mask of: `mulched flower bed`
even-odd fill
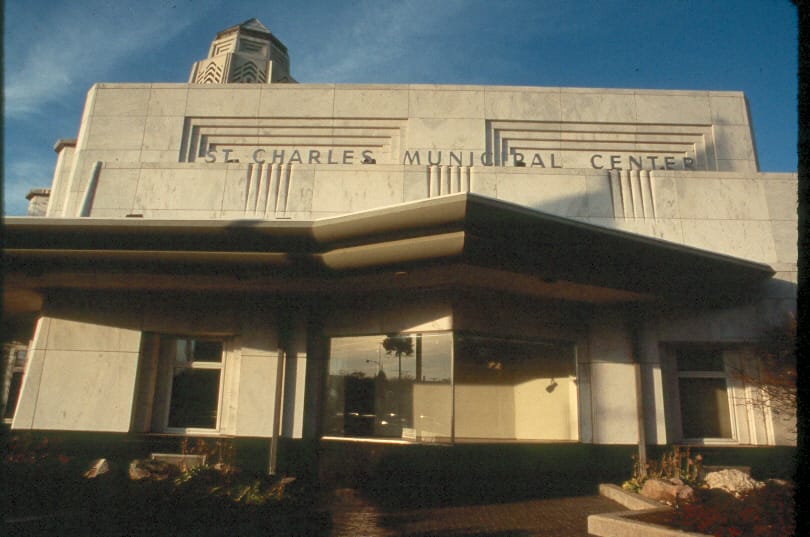
[[[125,535],[135,537],[159,535],[182,537],[253,535],[284,537],[319,535],[331,524],[328,515],[320,511],[314,500],[317,492],[308,484],[295,480],[287,484],[271,477],[228,472],[212,467],[198,467],[175,472],[161,479],[131,480],[127,472],[128,461],[111,462],[109,472],[94,478],[84,477],[91,461],[66,455],[47,441],[30,443],[24,440],[18,444],[11,444],[0,464],[0,474],[3,478],[4,531],[10,535]]]
[[[644,514],[633,518],[641,521],[719,537],[789,537],[795,535],[795,509],[794,492],[792,486],[770,482],[763,487],[738,498],[731,494],[718,489],[697,489],[695,502],[679,505],[674,511]]]

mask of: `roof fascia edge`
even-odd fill
[[[5,225],[9,231],[21,233],[46,233],[58,230],[62,231],[128,233],[141,231],[157,233],[215,234],[238,230],[252,230],[261,235],[296,236],[312,240],[316,246],[326,247],[342,241],[384,237],[388,234],[416,230],[445,232],[448,227],[463,228],[467,214],[468,194],[461,194],[400,204],[317,220],[178,220],[16,217],[6,218]]]
[[[316,220],[303,221],[283,220],[180,220],[125,219],[10,217],[5,219],[6,228],[45,232],[56,229],[74,228],[85,230],[133,231],[147,229],[155,231],[218,233],[241,229],[253,229],[264,235],[299,236],[313,241],[313,245],[326,248],[342,241],[369,239],[368,243],[385,242],[385,235],[399,232],[421,230],[426,234],[453,227],[457,230],[469,230],[471,226],[480,220],[485,210],[488,218],[498,217],[492,212],[543,222],[552,222],[591,233],[650,247],[658,248],[747,268],[771,277],[776,273],[769,265],[659,239],[608,228],[555,215],[508,202],[472,193],[466,192],[409,202]]]
[[[548,213],[505,201],[478,195],[469,194],[469,219],[476,219],[477,210],[501,211],[515,215],[538,219],[563,225],[589,232],[619,239],[642,245],[659,248],[745,267],[772,276],[777,272],[768,264],[749,260],[673,242],[620,230],[605,227]]]

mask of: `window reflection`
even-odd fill
[[[715,438],[731,439],[733,435],[723,352],[718,348],[704,348],[691,346],[675,350],[678,373],[678,384],[683,438],[692,439]]]
[[[161,336],[160,345],[160,361],[165,365],[165,374],[169,377],[159,380],[156,397],[160,400],[169,399],[165,427],[171,429],[187,429],[191,428],[216,429],[218,424],[219,406],[223,358],[223,341],[215,339],[168,336]]]
[[[570,343],[522,341],[460,334],[456,339],[455,404],[455,433],[457,439],[497,440],[578,440],[578,413],[575,347]]]
[[[393,438],[432,441],[450,438],[451,405],[451,364],[452,338],[450,333],[430,334],[417,333],[335,338],[331,339],[325,434],[341,436]]]
[[[526,341],[461,334],[423,333],[332,338],[327,386],[325,435],[330,436],[401,439],[421,441],[480,440],[514,441],[523,440],[575,440],[579,438],[575,347],[572,343]]]

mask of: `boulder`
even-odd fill
[[[156,481],[162,481],[168,479],[178,472],[176,467],[164,461],[149,459],[136,459],[131,462],[129,468],[129,478],[137,481],[146,479]]]
[[[87,471],[83,474],[85,478],[90,479],[94,479],[102,475],[109,474],[111,470],[111,466],[108,460],[104,458],[93,461],[93,462]]]
[[[735,469],[726,469],[707,473],[705,480],[706,485],[711,489],[720,489],[738,496],[764,486],[762,482],[756,481],[742,471]]]
[[[683,502],[692,502],[695,498],[695,494],[694,490],[691,486],[687,485],[679,485],[679,486],[676,496],[678,501]]]
[[[749,476],[750,476],[751,472],[750,466],[734,465],[702,465],[701,470],[701,479],[705,479],[705,476],[709,473],[723,470],[732,469],[738,470]]]
[[[646,480],[641,491],[641,495],[652,499],[670,504],[674,504],[680,502],[688,502],[694,500],[694,491],[689,485],[684,485],[682,481],[678,480],[679,483],[673,483],[667,480],[654,478]]]

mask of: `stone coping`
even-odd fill
[[[600,484],[599,489],[599,494],[622,505],[629,510],[611,513],[597,514],[588,516],[588,532],[599,537],[707,537],[706,534],[683,531],[655,524],[643,522],[634,518],[639,515],[671,511],[671,508],[637,494],[624,491],[621,487],[611,484]]]
[[[299,91],[311,89],[332,90],[376,90],[449,91],[523,92],[585,94],[597,93],[602,94],[606,93],[628,95],[721,97],[744,98],[744,92],[737,90],[709,90],[667,89],[577,87],[567,86],[541,86],[458,84],[374,84],[352,83],[286,83],[250,84],[228,83],[208,84],[173,82],[99,83],[94,84],[90,89],[170,89],[203,90],[234,90],[246,92],[253,92],[265,90],[280,91]]]

